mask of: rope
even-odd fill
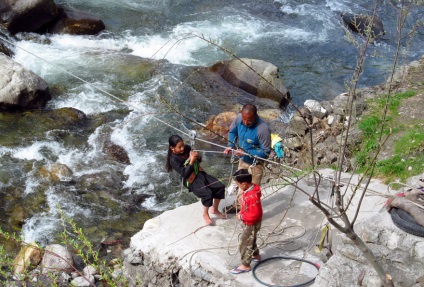
[[[195,149],[192,151],[195,151],[205,153],[217,153],[221,154],[224,152],[222,151],[213,151],[201,150]]]
[[[134,108],[135,110],[140,111],[138,107],[121,99],[118,97],[103,89],[98,87],[78,76],[57,65],[55,65],[31,52],[24,48],[16,44],[1,36],[0,35],[0,39],[22,50],[40,60],[46,63],[52,67],[58,69],[88,85],[94,89],[98,90],[114,99],[127,105]],[[303,170],[293,167],[274,161],[260,157],[254,155],[254,158],[259,159],[266,162],[277,165],[299,172],[303,172]],[[155,119],[165,125],[175,130],[184,135],[189,136],[189,134],[181,130],[161,119],[151,114],[147,115]],[[221,145],[205,140],[199,138],[196,140],[225,149],[226,146]],[[322,176],[324,179],[335,182],[334,179]],[[200,126],[204,127],[204,125],[197,122],[192,119],[191,120]],[[349,184],[357,187],[361,189],[361,187],[351,183]],[[379,192],[368,189],[367,190],[380,194]]]
[[[61,71],[99,91],[118,101],[123,103],[130,107],[133,107],[135,110],[140,111],[138,107],[132,104],[127,102],[107,91],[94,85],[91,83],[59,66],[55,65],[14,43],[0,36],[0,39],[22,50],[36,58]],[[278,259],[288,259],[302,261],[312,265],[319,269],[319,266],[307,260],[296,258],[279,256],[265,259],[258,263],[253,269],[253,277],[262,284],[268,286],[275,286],[263,282],[258,279],[255,272],[258,267],[265,262]],[[281,166],[294,171],[303,173],[303,170],[299,169],[274,161],[260,157],[254,156],[254,160],[261,160],[268,163]],[[184,135],[189,136],[189,134],[181,130],[161,119],[151,114],[149,116],[152,118]],[[227,147],[209,141],[198,138],[197,140],[199,141],[225,149]],[[180,239],[170,244],[174,244],[187,237],[195,233],[199,230],[207,226],[207,225],[200,227],[191,233]],[[314,278],[306,283],[290,286],[291,287],[305,286],[313,282],[316,279]],[[207,153],[218,153],[222,154],[224,152],[214,151],[196,150]],[[236,228],[235,227],[228,247],[228,253],[233,237],[234,237]],[[272,232],[265,239],[263,244],[270,244],[278,241],[266,242]],[[322,176],[322,178],[333,182],[337,182],[334,179]],[[191,120],[200,126],[204,127],[204,125],[198,123],[192,119]],[[280,223],[284,220],[285,216],[284,215]],[[351,183],[349,185],[357,186]],[[376,190],[372,192],[378,193]],[[234,224],[237,225],[237,220]],[[296,182],[292,182],[293,185]],[[368,188],[367,190],[372,191]]]
[[[98,87],[78,76],[57,65],[55,65],[31,52],[24,48],[16,44],[1,36],[0,35],[0,39],[22,50],[40,60],[46,63],[52,67],[58,69],[71,76],[77,79],[95,89],[107,95],[116,100],[125,104],[130,107],[134,108],[135,110],[140,111],[140,109],[136,106],[123,100],[109,92],[103,89]],[[274,161],[260,157],[254,155],[254,158],[262,160],[267,162],[271,164],[277,165],[299,172],[303,172],[303,170],[293,167]],[[154,115],[150,114],[149,116],[167,126],[189,137],[189,134],[162,120]],[[225,149],[227,146],[220,145],[203,139],[197,138],[197,140],[212,145]],[[323,177],[324,179],[335,182],[333,178]],[[195,123],[199,125],[204,127],[205,126],[191,119]],[[373,191],[368,188],[367,190],[372,191],[378,193],[377,191]],[[351,185],[356,186],[355,185],[351,183]],[[220,151],[216,153],[221,153]],[[357,187],[362,188],[358,186]]]

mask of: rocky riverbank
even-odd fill
[[[343,132],[347,124],[346,107],[348,99],[347,94],[340,94],[334,100],[320,102],[309,99],[301,109],[302,114],[296,113],[292,118],[287,128],[281,132],[284,136],[284,145],[287,149],[285,161],[288,165],[300,168],[306,168],[311,165],[310,155],[312,141],[315,154],[314,162],[315,166],[333,166],[338,160],[340,144],[345,140]],[[424,109],[420,108],[424,105],[424,88],[422,80],[424,76],[424,56],[421,59],[399,68],[392,84],[392,95],[409,91],[416,93],[416,95],[403,101],[400,105],[400,115],[396,119],[398,125],[410,126],[415,124],[424,128]],[[359,128],[357,124],[360,119],[369,114],[366,103],[386,94],[388,90],[388,83],[381,85],[358,90],[353,101],[353,110],[346,153],[347,160],[344,167],[345,171],[351,170],[355,165],[354,158],[352,158],[353,152],[363,140],[363,133]],[[395,141],[403,136],[407,131],[403,129],[390,137],[383,147],[379,159],[386,158],[393,153]],[[308,134],[312,130],[312,140]]]
[[[317,248],[325,221],[325,216],[307,200],[307,196],[300,189],[311,195],[316,190],[313,177],[308,176],[296,183],[299,189],[276,182],[271,182],[263,186],[264,200],[263,198],[264,218],[262,228],[259,234],[259,244],[263,261],[276,258],[260,265],[252,272],[233,276],[229,271],[240,263],[237,248],[238,237],[242,227],[233,214],[225,220],[215,218],[213,226],[203,226],[200,202],[165,212],[159,216],[147,221],[143,229],[132,237],[129,249],[124,250],[124,273],[131,286],[215,286],[252,287],[263,286],[260,282],[281,286],[291,286],[312,280],[317,276],[315,284],[311,285],[319,287],[354,286],[360,277],[364,287],[380,287],[380,281],[374,270],[355,246],[347,238],[332,229],[332,250],[334,254],[328,261],[329,249],[328,243],[320,253]],[[398,192],[377,180],[372,180],[368,188],[369,195],[364,198],[358,220],[357,232],[365,241],[394,278],[395,286],[410,287],[419,287],[420,277],[424,271],[424,255],[421,250],[424,243],[424,238],[405,233],[394,225],[384,205],[388,197]],[[326,201],[331,192],[331,179],[334,173],[332,170],[319,170],[322,180],[318,188],[321,200]],[[342,173],[342,179],[348,196],[351,185],[358,184],[358,176]],[[417,177],[412,179],[407,183],[416,186]],[[358,204],[358,197],[354,197],[353,207]],[[353,209],[347,213],[351,217],[354,213]],[[316,266],[320,266],[319,275]],[[234,198],[227,198],[228,202]]]

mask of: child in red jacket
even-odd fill
[[[257,234],[260,230],[263,212],[261,201],[261,191],[260,187],[252,182],[252,176],[247,169],[241,169],[233,174],[236,183],[242,192],[242,195],[240,199],[241,208],[239,214],[237,214],[237,219],[242,221],[244,224],[242,233],[239,245],[239,249],[241,257],[241,265],[235,268],[230,272],[233,274],[238,274],[251,271],[251,266],[250,264],[252,260],[256,262],[260,261],[259,250],[256,243],[257,239]]]

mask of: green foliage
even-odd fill
[[[388,108],[388,109],[390,113],[397,113],[399,106],[402,101],[403,100],[412,97],[416,95],[416,92],[412,91],[405,91],[407,92],[396,94],[394,95],[389,97]],[[384,108],[386,104],[386,101],[387,95],[383,95],[375,102],[377,103],[379,108]],[[381,115],[382,111],[382,109],[380,113]]]
[[[381,121],[380,117],[374,116],[376,115],[372,115],[370,116],[365,118],[360,122],[358,126],[363,132],[365,137],[369,137],[374,135],[377,131],[377,129],[380,125],[382,121]]]
[[[116,286],[124,287],[128,285],[125,277],[121,276],[116,279],[111,276],[114,270],[112,267],[108,267],[107,263],[99,259],[99,255],[98,251],[93,249],[93,244],[88,240],[84,234],[82,229],[76,226],[76,225],[72,219],[67,217],[62,213],[61,214],[62,224],[64,229],[61,234],[62,240],[62,244],[70,246],[77,256],[81,258],[86,266],[91,265],[97,270],[98,270],[101,277],[101,281],[107,283],[107,286],[115,287]],[[122,263],[120,267],[122,270]],[[70,230],[66,227],[69,226]]]
[[[86,238],[81,228],[77,227],[73,220],[61,213],[61,217],[63,229],[61,234],[62,244],[68,247],[74,252],[76,256],[80,257],[86,266],[90,265],[95,268],[99,272],[103,286],[118,287],[124,287],[128,286],[128,282],[124,276],[112,276],[115,270],[115,268],[100,260],[98,251],[93,248],[93,244]],[[16,286],[29,286],[37,287],[46,286],[44,282],[31,280],[36,274],[31,273],[31,267],[26,268],[23,274],[14,274],[14,264],[13,259],[15,254],[8,254],[3,246],[0,245],[0,282],[9,282],[7,286],[14,286],[14,276],[19,277],[22,281]],[[21,249],[28,244],[23,241],[19,236],[4,231],[0,228],[0,238],[7,240],[12,241],[17,243],[17,247]],[[49,281],[48,286],[64,286],[59,280],[58,273],[52,272],[47,274]],[[118,263],[119,269],[123,270],[122,260],[115,260]],[[74,270],[82,276],[82,273],[73,265]],[[38,247],[42,252],[44,252],[44,248]],[[27,282],[32,282],[28,285]]]
[[[406,134],[397,141],[395,145],[395,151],[397,154],[406,155],[410,154],[413,155],[417,153],[422,156],[422,152],[424,149],[424,135],[423,128],[418,126],[416,126],[408,130]]]
[[[380,145],[380,133],[383,132],[382,140],[388,135],[394,138],[394,149],[391,157],[376,162],[374,175],[378,177],[383,178],[387,181],[399,180],[404,181],[409,177],[420,173],[424,168],[424,156],[422,151],[424,150],[424,131],[419,125],[413,126],[404,126],[397,121],[399,108],[403,100],[415,96],[416,92],[409,91],[398,94],[389,97],[383,96],[375,100],[368,103],[369,109],[369,115],[365,117],[358,123],[358,127],[364,132],[364,139],[362,143],[355,152],[355,159],[359,172],[364,172],[371,162]],[[387,114],[383,123],[383,112],[387,104]]]

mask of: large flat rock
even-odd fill
[[[230,270],[239,265],[240,261],[237,245],[242,226],[232,214],[226,219],[214,219],[213,226],[205,226],[203,222],[201,202],[186,206],[182,206],[164,213],[146,222],[143,229],[132,237],[130,246],[131,258],[137,257],[136,264],[125,263],[129,268],[129,273],[140,275],[145,286],[157,286],[173,280],[184,286],[265,286],[257,281],[260,280],[267,284],[286,286],[299,284],[316,277],[317,269],[307,262],[278,259],[269,260],[259,265],[255,272],[256,279],[252,272],[236,275],[231,275]],[[264,217],[258,241],[263,259],[280,256],[297,258],[322,265],[325,260],[324,252],[316,253],[316,245],[320,237],[322,227],[326,222],[325,216],[309,202],[308,197],[304,192],[313,194],[315,184],[311,175],[299,181],[296,188],[284,185],[275,180],[263,185],[263,199]],[[361,221],[379,212],[387,199],[377,195],[390,192],[387,186],[374,179],[369,186],[369,196],[365,196],[358,221]],[[321,199],[330,205],[331,180],[325,179],[333,176],[334,172],[330,170],[319,171],[323,176],[319,188]],[[357,183],[359,177],[343,174],[343,182]],[[235,200],[233,195],[220,203],[220,209]],[[334,233],[333,238],[333,246],[338,244],[340,236]],[[357,207],[357,198],[352,203],[352,207]],[[347,193],[351,193],[352,188],[348,188]]]

